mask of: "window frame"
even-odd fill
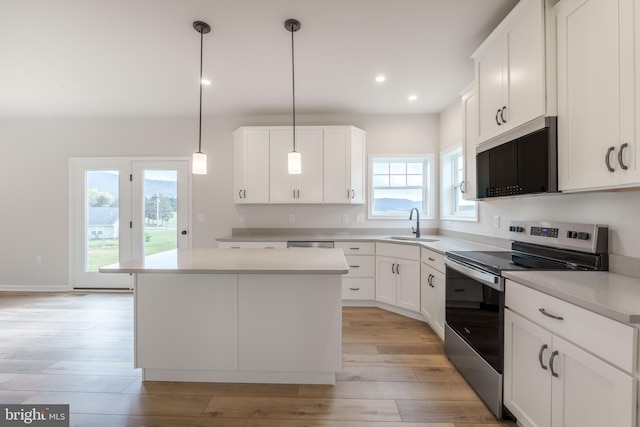
[[[473,210],[465,211],[457,209],[456,201],[459,200],[456,193],[459,191],[464,179],[465,168],[464,167],[465,162],[464,158],[465,152],[462,143],[453,147],[441,152],[440,161],[440,220],[470,221],[478,221],[478,207],[476,201],[466,200],[473,206]],[[462,157],[462,172],[463,176],[461,181],[458,183],[456,177],[459,170],[457,165],[454,165],[454,161]]]
[[[420,214],[421,219],[434,219],[435,208],[434,210],[436,185],[435,182],[435,174],[434,155],[425,153],[413,153],[411,154],[369,154],[368,159],[369,170],[368,177],[368,219],[386,219],[390,220],[407,219],[409,212],[393,213],[377,213],[373,211],[374,205],[374,178],[374,162],[379,159],[400,160],[404,160],[408,163],[413,162],[424,162],[423,176],[425,181],[422,186],[422,190],[423,208]],[[416,186],[405,186],[408,188],[413,188]],[[389,187],[393,189],[398,187]]]

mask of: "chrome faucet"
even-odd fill
[[[416,228],[412,227],[412,233],[416,235],[416,239],[420,237],[420,229],[419,216],[419,212],[417,208],[412,208],[410,212],[410,215],[409,219],[412,220],[413,212],[415,211],[417,216],[416,221]]]

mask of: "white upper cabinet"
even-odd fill
[[[562,192],[635,186],[640,185],[640,174],[636,135],[636,127],[640,122],[640,110],[634,106],[640,99],[638,88],[639,79],[634,71],[638,69],[640,57],[635,10],[636,2],[632,0],[563,0],[557,4],[558,98],[558,148],[559,188]]]
[[[239,128],[233,134],[234,168],[234,200],[236,204],[259,203],[269,203],[269,161],[270,133],[268,129]]]
[[[463,185],[461,185],[462,197],[466,200],[475,200],[477,196],[476,165],[476,156],[477,138],[476,133],[478,116],[477,115],[477,98],[475,84],[462,95],[463,135],[463,156],[465,165],[464,172]]]
[[[364,178],[365,132],[353,127],[330,127],[324,129],[324,203],[331,204],[363,204],[365,201],[364,190],[365,192]]]
[[[521,0],[510,13],[477,50],[473,56],[475,62],[478,104],[477,143],[487,140],[546,114],[547,90],[545,76],[546,65],[545,54],[545,13],[544,0]]]
[[[323,199],[322,187],[323,183],[323,130],[319,128],[307,128],[303,129],[296,129],[296,150],[301,153],[302,163],[302,173],[297,175],[288,174],[288,154],[293,148],[292,129],[271,130],[270,153],[270,177],[269,181],[270,195],[270,204],[292,204],[303,203],[307,204],[322,203]]]

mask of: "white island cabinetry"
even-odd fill
[[[342,308],[342,276],[349,270],[342,251],[338,249],[311,251],[303,249],[258,250],[254,249],[180,249],[99,269],[104,273],[135,273],[134,303],[135,311],[135,368],[142,368],[143,381],[170,381],[331,384],[335,383],[335,374],[341,370]]]
[[[636,384],[632,374],[635,368],[635,351],[637,332],[634,328],[609,319],[511,281],[506,282],[504,358],[504,404],[516,417],[520,425],[527,427],[540,426],[562,427],[566,426],[597,427],[605,425],[634,427],[636,414]]]

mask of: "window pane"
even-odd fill
[[[390,168],[390,172],[393,174],[406,174],[406,163],[402,162],[404,163],[391,163]]]
[[[407,178],[407,186],[422,186],[423,184],[423,176],[421,175],[408,175]]]
[[[424,211],[422,197],[423,193],[422,189],[406,189],[401,190],[393,189],[374,189],[373,208],[374,213],[398,213],[405,212],[408,214],[411,209],[415,207],[420,211]]]
[[[178,248],[177,247],[177,170],[144,170],[144,193],[145,197],[144,208],[144,252],[145,256]]]
[[[388,174],[389,172],[389,163],[383,162],[377,163],[379,162],[374,162],[373,165],[373,173],[376,174]]]
[[[100,267],[119,262],[119,171],[87,171],[85,177],[86,210],[87,214],[86,231],[86,238],[85,271],[97,271]]]
[[[406,175],[391,175],[390,178],[390,185],[396,187],[405,187],[407,184],[407,179]]]
[[[387,175],[374,175],[373,180],[373,186],[376,187],[388,187],[389,185],[389,176]]]
[[[422,174],[423,172],[423,163],[408,163],[407,166],[407,173],[410,174]]]

